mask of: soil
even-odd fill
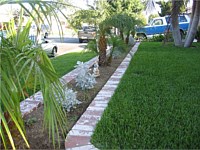
[[[69,83],[69,87],[73,88],[77,93],[77,99],[81,101],[82,103],[78,105],[75,109],[71,109],[71,110],[68,114],[67,112],[67,117],[66,119],[68,123],[68,128],[66,132],[66,135],[68,132],[73,126],[87,108],[88,106],[110,77],[114,72],[119,65],[125,57],[125,53],[124,55],[118,58],[113,59],[111,65],[109,66],[99,67],[100,73],[100,77],[96,78],[97,83],[94,88],[85,92],[75,87],[75,81],[73,80]],[[51,140],[49,140],[48,136],[48,132],[44,131],[43,128],[43,110],[44,110],[43,106],[41,106],[35,111],[31,113],[25,117],[25,121],[26,133],[30,146],[31,149],[54,149]],[[65,137],[61,137],[60,142],[60,148],[59,147],[57,142],[56,148],[60,149],[64,149],[65,149],[64,145],[65,139]]]

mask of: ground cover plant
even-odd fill
[[[160,43],[155,42],[151,43],[143,42],[139,47],[139,49],[132,60],[129,67],[121,81],[116,91],[96,128],[92,138],[92,142],[97,148],[104,149],[153,149],[157,148],[168,149],[200,149],[200,125],[200,75],[200,46],[197,42],[194,47],[189,49],[176,47],[171,44],[163,45]]]

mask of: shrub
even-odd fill
[[[161,42],[166,38],[162,35],[161,34],[157,35],[154,35],[150,40],[150,41],[155,42]]]
[[[88,50],[96,53],[97,55],[98,53],[98,52],[96,40],[90,40],[87,45],[86,48]]]
[[[71,109],[71,108],[75,108],[76,105],[82,103],[78,100],[77,99],[77,95],[76,97],[77,92],[75,92],[71,89],[67,89],[69,88],[65,85],[63,88],[63,94],[64,92],[63,98],[60,98],[62,99],[58,102],[63,106],[63,108],[69,112]]]
[[[76,66],[74,67],[79,68],[80,68],[79,74],[77,76],[75,80],[76,82],[76,86],[82,89],[83,90],[90,89],[94,88],[94,86],[96,83],[95,77],[89,72],[89,68],[82,62],[78,61]]]

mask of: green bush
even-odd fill
[[[98,52],[96,40],[90,40],[87,45],[86,48],[88,50],[96,53],[97,55],[98,53]]]
[[[148,41],[157,42],[162,42],[165,38],[163,35],[159,34],[160,35],[155,35]]]

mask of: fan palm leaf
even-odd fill
[[[32,19],[29,20],[24,29],[18,28],[17,32],[14,28],[14,22],[11,22],[8,29],[8,36],[6,39],[2,39],[0,44],[1,69],[1,73],[0,75],[1,81],[0,85],[1,89],[1,98],[0,121],[1,119],[0,135],[5,148],[10,148],[10,146],[14,149],[16,149],[16,140],[12,129],[9,123],[13,121],[13,125],[18,132],[18,135],[23,138],[25,142],[27,147],[30,147],[27,141],[22,116],[20,110],[20,101],[26,97],[26,90],[31,88],[35,90],[37,85],[39,85],[43,95],[44,103],[44,126],[49,132],[49,136],[53,141],[54,146],[55,144],[55,137],[59,138],[59,128],[63,134],[66,129],[66,115],[59,103],[57,99],[62,97],[62,85],[49,59],[39,46],[33,46],[33,43],[29,39],[29,32],[32,20],[34,21],[43,22],[44,18],[46,18],[50,24],[49,13],[57,19],[59,25],[59,19],[57,15],[56,9],[58,4],[61,5],[61,3],[54,2],[50,1],[30,0],[3,0],[0,2],[0,6],[6,4],[19,4],[29,14]],[[31,9],[27,9],[23,3],[28,3]],[[39,8],[42,13],[37,13]]]

